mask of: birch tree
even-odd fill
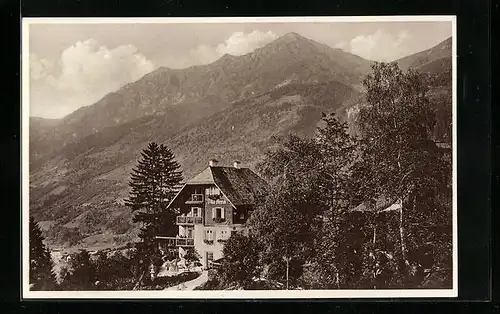
[[[370,174],[365,176],[365,183],[375,188],[375,196],[380,197],[387,197],[399,205],[399,240],[400,266],[403,274],[408,275],[409,268],[406,227],[408,223],[408,217],[407,213],[416,211],[419,203],[418,195],[423,188],[439,185],[442,178],[446,177],[441,156],[437,152],[435,143],[430,139],[435,125],[435,116],[427,94],[428,89],[420,74],[411,69],[406,73],[400,70],[397,63],[374,63],[372,71],[363,82],[366,89],[366,105],[360,110],[358,122],[363,139],[363,164]]]

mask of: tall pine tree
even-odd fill
[[[129,199],[126,200],[126,204],[135,213],[134,222],[138,222],[142,224],[141,231],[139,236],[142,240],[137,247],[144,267],[149,266],[157,257],[155,253],[154,236],[159,234],[166,235],[175,235],[175,219],[176,213],[171,210],[167,210],[167,206],[175,195],[183,179],[182,173],[173,153],[165,145],[152,142],[141,153],[141,158],[131,174],[131,178],[129,185],[131,188]]]
[[[29,278],[32,291],[33,290],[54,290],[56,283],[55,276],[53,272],[53,263],[49,251],[46,247],[43,242],[44,239],[41,231],[38,225],[35,221],[33,217],[30,217],[29,222],[29,237],[30,251],[29,255],[30,263]]]

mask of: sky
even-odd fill
[[[243,55],[263,46],[289,32],[294,32],[334,48],[339,48],[373,61],[392,61],[404,56],[430,48],[452,35],[452,22],[309,22],[305,23],[279,22],[275,23],[215,23],[97,24],[61,24],[57,23],[31,24],[29,28],[30,108],[30,116],[49,118],[60,118],[83,106],[94,104],[108,93],[115,91],[125,84],[134,81],[161,66],[172,68],[185,68],[190,66],[211,63],[227,53],[234,55]]]

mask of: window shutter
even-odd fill
[[[216,209],[214,208],[212,208],[212,219],[215,219],[216,215]]]
[[[225,209],[223,208],[221,208],[221,218],[224,219],[225,219]]]

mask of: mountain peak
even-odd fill
[[[290,42],[300,40],[304,40],[308,41],[310,40],[301,35],[295,32],[289,32],[278,38],[276,41],[283,41]]]
[[[219,59],[222,60],[231,60],[237,57],[228,53],[226,53]]]

